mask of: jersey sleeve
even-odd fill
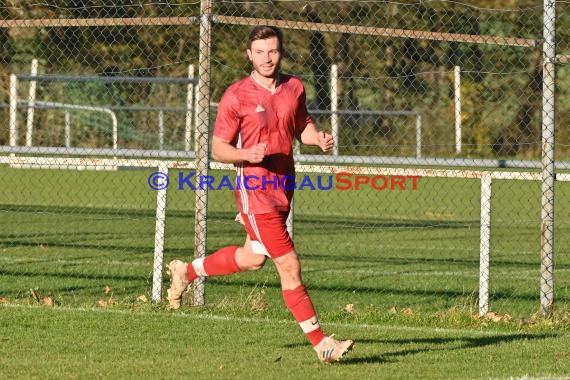
[[[313,123],[313,119],[308,112],[306,104],[306,94],[303,85],[299,79],[298,90],[298,98],[296,114],[295,121],[295,135],[298,136],[302,133],[305,128],[309,123]]]
[[[239,126],[239,101],[233,92],[227,91],[223,96],[218,106],[218,111],[214,127],[213,135],[230,142],[234,141],[237,135]]]

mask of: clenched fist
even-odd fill
[[[251,163],[258,163],[262,162],[264,157],[265,157],[265,152],[267,147],[267,143],[259,143],[249,148],[245,149],[246,156],[245,160]]]
[[[333,149],[334,143],[333,136],[330,134],[321,131],[319,132],[318,133],[318,144],[320,148],[321,148],[323,152],[327,152]]]

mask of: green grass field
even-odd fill
[[[167,311],[165,304],[150,304],[154,241],[156,193],[147,186],[147,177],[153,170],[122,170],[111,172],[60,170],[12,169],[2,165],[0,175],[5,190],[0,194],[0,327],[0,373],[7,378],[248,378],[477,378],[544,377],[570,377],[570,257],[570,185],[557,183],[555,246],[556,305],[552,318],[539,318],[540,250],[540,184],[517,181],[496,181],[493,185],[492,212],[490,309],[499,321],[476,318],[479,276],[479,182],[475,180],[422,178],[416,191],[377,191],[370,188],[348,191],[297,191],[295,201],[295,240],[303,266],[303,274],[326,332],[356,339],[355,351],[343,362],[332,366],[320,365],[283,304],[276,272],[270,261],[261,271],[207,279],[205,307],[184,306],[181,311]],[[174,258],[191,259],[194,240],[194,191],[169,188],[164,262]],[[209,192],[208,251],[243,241],[243,229],[232,220],[236,210],[230,190]]]
[[[317,363],[312,351],[292,321],[271,317],[235,317],[213,310],[192,310],[184,312],[166,312],[161,309],[148,311],[117,309],[96,309],[28,307],[7,307],[0,308],[0,362],[3,378],[81,379],[116,378],[273,379],[367,379],[534,378],[567,378],[570,370],[570,337],[567,331],[503,331],[495,326],[472,328],[438,328],[411,326],[402,321],[368,324],[354,322],[342,323],[325,323],[324,327],[356,340],[355,349],[342,361],[329,366]]]

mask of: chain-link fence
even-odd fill
[[[307,282],[323,314],[344,307],[439,311],[460,306],[526,316],[538,311],[551,312],[553,300],[567,310],[570,284],[567,253],[570,206],[566,171],[570,166],[570,135],[566,127],[570,93],[567,60],[570,24],[568,3],[525,1],[512,6],[504,2],[400,1],[214,1],[175,3],[93,2],[79,6],[74,2],[12,2],[0,8],[0,69],[3,80],[0,113],[5,126],[0,129],[0,179],[6,188],[0,196],[2,223],[0,296],[15,303],[48,294],[61,304],[130,302],[149,292],[155,301],[162,299],[163,264],[174,257],[188,260],[244,240],[243,228],[233,221],[236,212],[232,191],[218,186],[222,177],[233,175],[229,167],[210,162],[208,146],[219,99],[228,86],[251,71],[245,52],[248,33],[254,24],[278,25],[285,33],[285,57],[281,70],[300,76],[306,88],[308,107],[318,126],[336,136],[333,154],[324,155],[312,147],[295,147],[298,177],[294,204],[293,233]],[[278,276],[267,268],[259,272],[198,282],[191,303],[216,302],[248,285],[278,292]],[[212,186],[198,186],[196,179],[212,175]]]

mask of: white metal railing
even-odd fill
[[[83,105],[56,102],[36,101],[36,89],[38,81],[60,81],[64,80],[83,81],[141,82],[162,83],[188,83],[186,104],[185,147],[185,151],[190,151],[192,135],[192,113],[194,106],[196,89],[194,75],[194,65],[188,65],[188,78],[133,77],[109,77],[87,76],[51,75],[38,76],[38,60],[33,58],[29,75],[10,74],[9,107],[9,145],[13,147],[18,146],[18,132],[17,111],[18,105],[27,105],[26,130],[26,141],[25,146],[29,147],[33,146],[33,132],[34,112],[36,108],[57,108],[65,110],[65,147],[71,147],[71,117],[68,110],[81,110],[106,113],[110,115],[113,123],[113,149],[117,149],[117,116],[111,107]],[[29,81],[28,101],[23,101],[18,100],[18,77]],[[160,150],[164,148],[164,109],[158,108],[158,131]]]
[[[491,212],[492,180],[513,180],[542,181],[540,172],[519,172],[443,169],[425,169],[353,166],[296,164],[296,173],[332,174],[344,172],[354,175],[379,176],[394,176],[398,175],[443,178],[459,178],[480,180],[480,204],[481,208],[480,223],[480,257],[479,280],[479,315],[486,315],[489,309],[490,266]],[[196,169],[196,162],[192,160],[166,160],[122,158],[92,158],[86,157],[76,158],[62,157],[0,156],[0,164],[9,164],[17,167],[39,162],[44,167],[56,168],[77,167],[103,170],[108,167],[127,167],[156,168],[167,176],[169,169]],[[153,302],[159,302],[162,297],[163,256],[165,235],[167,186],[157,191],[157,201],[153,274],[152,295]],[[208,167],[213,170],[231,170],[234,166],[211,161]],[[570,174],[557,173],[556,181],[570,182]],[[293,218],[288,218],[288,229],[292,230]]]
[[[71,119],[70,110],[80,110],[105,113],[109,115],[111,119],[112,129],[112,149],[118,149],[118,125],[116,113],[111,109],[107,107],[90,106],[65,103],[42,101],[35,100],[33,107],[35,108],[58,109],[63,109],[65,113],[65,148],[71,148]],[[32,147],[32,138],[33,128],[29,127],[28,126],[26,138],[26,147]],[[27,104],[29,109],[31,108],[28,101],[19,101],[18,104]]]

